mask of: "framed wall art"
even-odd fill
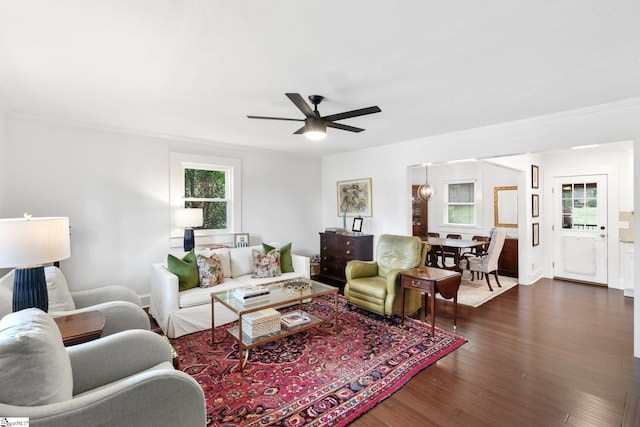
[[[337,182],[337,198],[338,216],[345,216],[372,217],[372,189],[371,178],[357,179]]]
[[[234,236],[234,244],[236,248],[241,248],[248,247],[249,245],[249,234],[245,233],[236,233]]]
[[[538,166],[534,165],[531,166],[531,170],[532,188],[534,189],[538,189],[539,187],[539,170]]]
[[[539,217],[539,195],[537,194],[532,194],[532,217],[537,218],[535,217]]]
[[[533,223],[532,226],[532,246],[538,246],[539,244],[539,223]]]

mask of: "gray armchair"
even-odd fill
[[[3,385],[0,389],[0,414],[5,417],[28,417],[32,426],[192,426],[203,427],[206,422],[206,406],[202,389],[196,381],[188,375],[173,368],[170,347],[161,336],[150,331],[129,330],[83,344],[65,348],[59,331],[51,316],[38,309],[32,308],[9,314],[0,321],[0,369]]]
[[[353,260],[348,262],[345,270],[346,282],[344,293],[345,298],[352,304],[383,315],[390,315],[401,312],[400,283],[398,273],[403,270],[424,266],[427,253],[431,246],[417,237],[382,234],[379,238],[376,248],[376,261],[359,261]],[[405,301],[405,313],[411,313],[418,309],[421,304],[420,292],[407,291]]]
[[[49,301],[49,314],[53,317],[57,317],[81,312],[97,310],[105,316],[105,326],[103,330],[103,337],[129,329],[150,329],[150,323],[148,315],[141,307],[140,297],[132,290],[123,286],[109,286],[77,292],[70,292],[64,275],[60,269],[56,267],[50,266],[45,268]],[[0,318],[12,312],[12,296],[14,276],[14,270],[0,279]]]

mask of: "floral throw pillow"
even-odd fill
[[[280,262],[280,250],[276,248],[267,253],[263,253],[260,251],[254,249],[252,253],[254,264],[254,268],[252,276],[254,278],[261,278],[276,277],[281,275]]]
[[[199,286],[202,288],[208,288],[220,284],[224,282],[224,277],[221,260],[217,254],[213,253],[207,256],[198,254],[197,257],[197,265],[199,276]]]

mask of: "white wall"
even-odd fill
[[[293,252],[309,255],[317,252],[318,235],[321,225],[319,172],[321,161],[300,156],[246,149],[210,142],[202,143],[118,132],[46,121],[9,114],[6,119],[5,161],[1,164],[0,181],[5,178],[8,184],[4,190],[2,217],[21,216],[23,212],[30,211],[36,216],[70,216],[72,256],[60,264],[73,290],[92,288],[104,284],[125,284],[144,297],[149,291],[150,263],[163,261],[169,249],[170,220],[169,215],[169,153],[173,151],[186,153],[238,158],[242,160],[242,216],[243,232],[251,233],[251,243],[266,241],[293,242]]]
[[[1,99],[0,100],[0,165],[4,165],[5,161],[5,154],[4,154],[6,142],[6,112],[4,109]],[[0,218],[4,210],[4,195],[5,181],[4,174],[0,173]],[[0,274],[2,273],[0,270]]]
[[[412,183],[406,167],[422,163],[440,163],[451,160],[505,156],[521,153],[530,153],[518,157],[513,166],[523,171],[519,187],[527,188],[528,193],[522,195],[526,208],[520,215],[523,225],[519,226],[520,254],[528,265],[536,268],[521,271],[520,278],[523,283],[531,283],[548,271],[544,256],[547,240],[541,238],[541,244],[534,248],[524,243],[531,242],[531,217],[525,213],[530,211],[530,164],[542,164],[542,152],[580,145],[607,143],[634,139],[640,135],[640,99],[628,101],[523,121],[416,140],[368,150],[325,157],[322,164],[323,196],[323,226],[336,226],[335,181],[364,177],[372,177],[374,217],[366,219],[367,231],[377,235],[383,233],[410,234],[410,194],[405,190]],[[543,174],[540,178],[542,192],[545,185]]]

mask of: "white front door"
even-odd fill
[[[555,177],[554,183],[554,276],[559,278],[603,284],[607,284],[607,241],[608,237],[607,210],[607,175],[602,175],[585,176]]]

